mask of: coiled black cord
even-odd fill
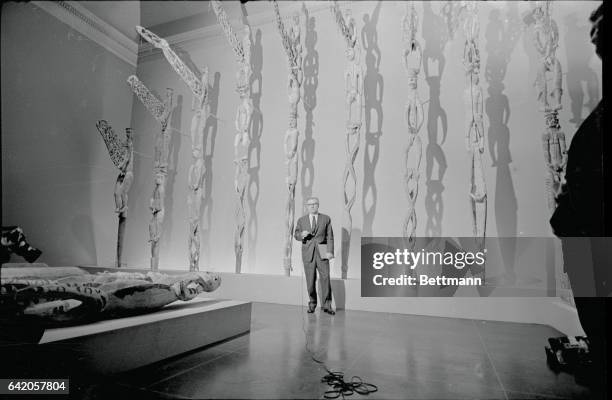
[[[305,349],[310,355],[312,360],[320,365],[326,370],[327,374],[320,381],[327,384],[332,387],[324,393],[324,398],[329,399],[335,399],[341,397],[350,396],[356,393],[363,395],[379,391],[376,385],[365,382],[358,376],[353,376],[350,382],[345,381],[343,372],[330,371],[324,362],[316,358],[312,350],[308,346],[308,335],[305,328],[304,317],[302,313],[302,327],[305,337]],[[304,274],[302,274],[301,297],[301,313],[304,308],[303,299]]]
[[[329,399],[335,399],[341,396],[344,398],[345,396],[349,396],[355,393],[362,395],[366,395],[378,391],[378,389],[376,385],[365,382],[358,376],[353,376],[350,382],[346,382],[344,379],[344,374],[341,372],[328,371],[328,375],[324,376],[321,381],[328,384],[332,388],[324,393],[324,398]]]

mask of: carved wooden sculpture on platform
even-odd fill
[[[556,207],[555,198],[559,193],[565,178],[565,169],[567,161],[567,149],[565,135],[561,130],[558,118],[558,112],[562,107],[561,99],[562,95],[562,69],[560,63],[555,54],[558,46],[559,36],[557,25],[551,15],[551,1],[538,1],[533,12],[535,22],[533,31],[535,47],[541,57],[535,84],[537,91],[538,100],[541,104],[540,111],[544,112],[545,130],[542,136],[542,143],[547,171],[545,180],[547,192],[547,203],[551,215]]]
[[[234,245],[236,260],[235,269],[236,273],[241,273],[243,247],[243,241],[246,220],[244,199],[248,176],[248,152],[250,141],[249,130],[254,109],[251,97],[250,80],[252,72],[251,61],[251,33],[248,25],[244,25],[244,35],[242,41],[239,41],[228,20],[227,15],[219,0],[212,0],[211,4],[217,18],[236,56],[238,70],[236,74],[237,88],[241,101],[237,111],[235,122],[236,132],[234,143],[234,153],[235,173],[234,186],[237,196],[237,202],[235,215],[236,219],[236,225],[234,241]]]
[[[165,212],[164,203],[166,180],[168,169],[168,161],[169,143],[170,137],[168,131],[168,123],[172,108],[172,100],[173,90],[169,88],[166,89],[166,98],[164,103],[160,102],[136,76],[132,74],[127,81],[133,91],[146,108],[161,125],[161,129],[156,139],[154,161],[154,188],[152,196],[150,200],[150,209],[152,213],[152,218],[149,225],[149,233],[151,245],[151,269],[156,272],[159,267],[159,242],[162,232],[162,226]]]
[[[209,112],[208,95],[208,68],[204,67],[201,79],[180,59],[170,47],[166,40],[159,37],[141,26],[135,28],[141,36],[155,47],[161,49],[166,59],[177,73],[190,89],[193,94],[192,110],[195,110],[191,125],[191,140],[193,161],[188,173],[188,193],[187,202],[188,208],[189,230],[188,244],[190,271],[198,271],[200,255],[200,225],[204,178],[205,170],[203,156],[203,145],[204,129]]]
[[[470,156],[470,183],[469,198],[472,214],[472,222],[473,234],[476,239],[479,250],[484,249],[484,240],[486,232],[487,210],[487,195],[482,158],[485,149],[484,140],[483,99],[482,89],[479,83],[480,63],[480,56],[478,44],[479,28],[477,2],[466,2],[464,11],[463,28],[465,39],[463,58],[465,69],[467,86],[464,95],[464,99],[466,107],[465,122],[465,144]]]
[[[156,272],[141,273],[133,272],[108,272],[89,274],[77,267],[63,267],[60,271],[54,272],[57,268],[40,267],[38,268],[6,268],[0,281],[0,323],[5,325],[28,322],[50,327],[90,322],[102,319],[155,311],[178,300],[188,301],[193,299],[203,292],[212,292],[220,286],[221,278],[217,273],[189,273],[181,275],[167,275]]]
[[[122,259],[122,254],[127,215],[128,193],[133,181],[133,134],[131,128],[126,128],[126,141],[121,141],[106,120],[99,120],[96,124],[96,128],[100,133],[106,145],[112,162],[120,171],[116,181],[114,192],[115,206],[115,212],[118,213],[118,231],[116,251],[116,267],[119,268],[123,266]]]
[[[402,60],[408,76],[408,98],[405,108],[405,116],[408,127],[408,142],[405,152],[404,165],[405,169],[404,180],[405,188],[408,199],[408,210],[402,226],[403,237],[408,239],[408,245],[411,249],[415,246],[417,221],[415,206],[417,196],[422,152],[422,143],[418,133],[424,121],[423,107],[417,92],[418,75],[421,68],[422,52],[420,44],[416,39],[416,32],[418,28],[418,17],[413,2],[409,8],[406,4],[406,13],[401,22],[401,29],[404,46],[402,54]]]
[[[345,91],[346,125],[346,162],[343,177],[343,203],[344,207],[342,227],[342,263],[341,267],[343,280],[347,278],[348,262],[348,248],[350,244],[352,225],[351,209],[355,201],[357,180],[353,163],[359,150],[361,128],[362,124],[363,84],[363,68],[360,63],[360,46],[357,40],[357,33],[354,19],[351,15],[350,9],[347,9],[343,15],[336,1],[332,1],[331,10],[342,35],[346,42],[346,48],[347,66],[344,73]]]
[[[292,17],[290,28],[286,29],[282,20],[277,2],[273,0],[277,29],[281,37],[283,47],[286,53],[289,71],[287,88],[289,101],[289,126],[285,134],[284,141],[285,160],[287,167],[287,174],[286,181],[288,196],[285,212],[285,231],[283,267],[286,275],[289,276],[292,269],[291,259],[292,253],[295,207],[295,188],[297,180],[298,166],[298,149],[299,131],[297,127],[297,107],[300,100],[300,92],[303,74],[302,69],[302,53],[300,19],[297,13]]]

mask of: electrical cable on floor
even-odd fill
[[[304,315],[301,313],[302,327],[305,337],[305,349],[310,355],[312,360],[320,365],[327,371],[327,375],[322,377],[321,381],[332,387],[324,393],[323,397],[327,399],[335,399],[341,397],[350,396],[356,393],[362,395],[366,395],[378,391],[378,387],[373,384],[365,382],[358,376],[353,376],[349,382],[344,381],[344,373],[339,371],[330,371],[326,364],[322,361],[316,358],[313,351],[308,346],[308,335],[305,328]],[[303,301],[304,297],[303,295],[304,279],[305,271],[302,275],[301,296],[301,308],[300,312],[303,313],[304,306]]]

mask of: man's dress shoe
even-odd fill
[[[307,311],[308,313],[312,313],[314,312],[316,307],[313,307],[309,306]]]
[[[323,310],[326,314],[327,313],[331,315],[335,315],[335,311],[332,309],[325,309]]]

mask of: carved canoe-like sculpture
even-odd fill
[[[124,315],[143,313],[157,310],[166,305],[178,300],[189,301],[203,292],[212,292],[220,286],[221,280],[219,274],[207,272],[170,275],[154,272],[143,273],[117,272],[107,272],[89,275],[76,267],[77,275],[72,270],[68,276],[45,278],[47,272],[56,268],[42,268],[29,268],[21,273],[3,269],[3,276],[0,288],[0,322],[5,323],[36,322],[46,325],[71,325]]]

